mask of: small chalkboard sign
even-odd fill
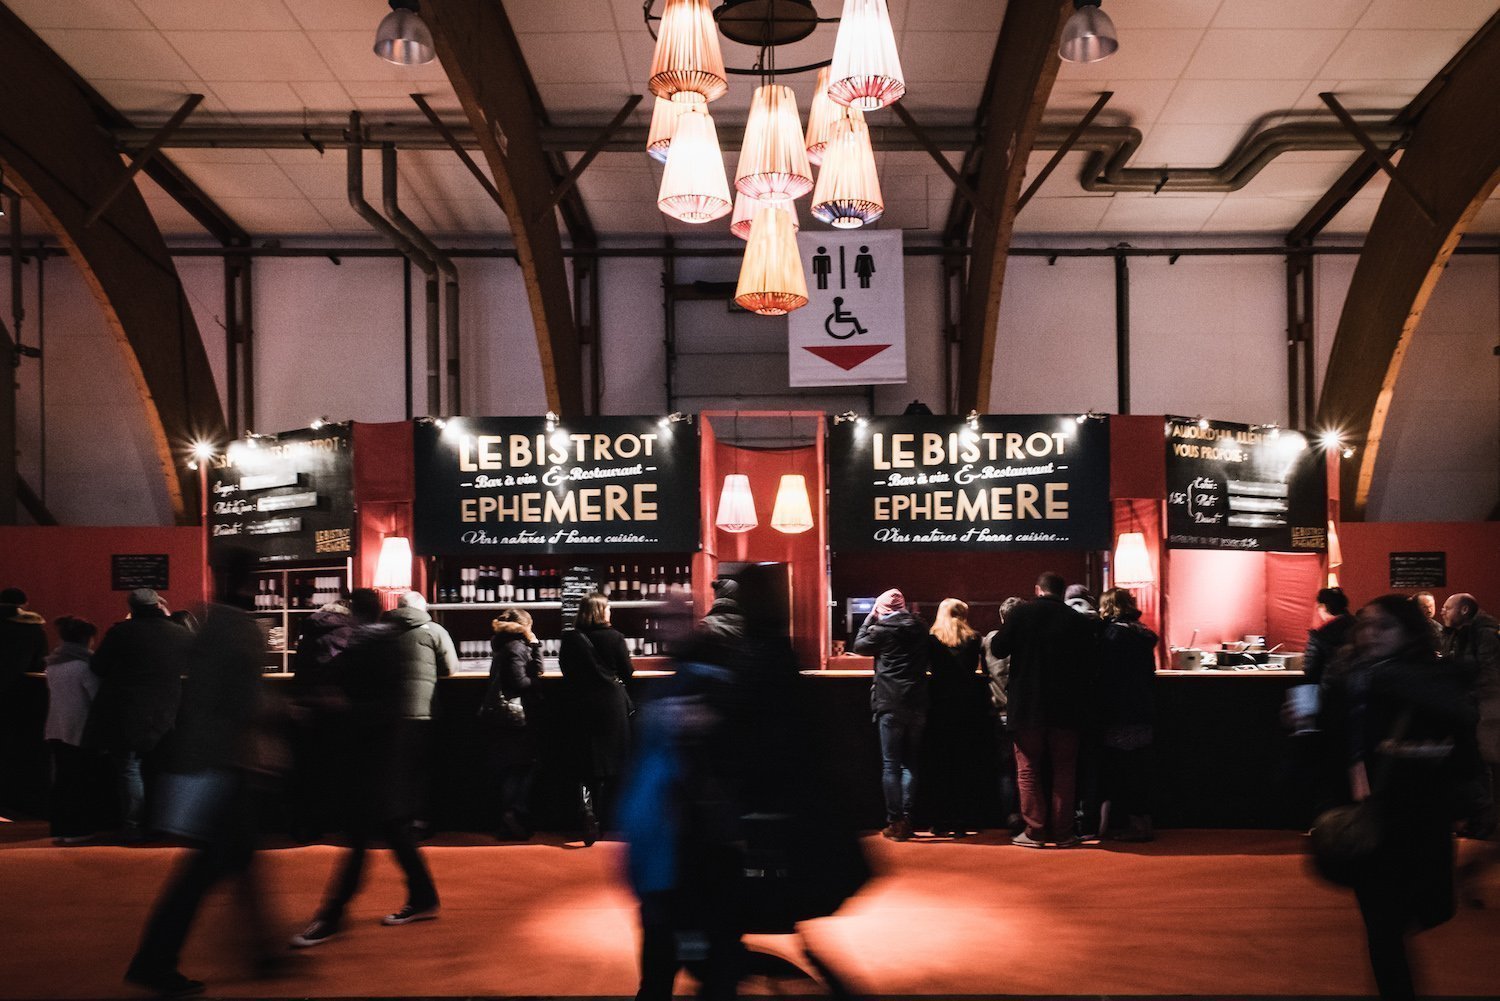
[[[562,632],[566,633],[574,630],[578,612],[585,597],[601,589],[600,572],[597,567],[583,566],[573,566],[564,570],[562,577],[561,600],[561,612]]]
[[[169,588],[169,554],[112,554],[111,559],[111,569],[112,591],[129,591],[141,588],[150,588],[161,592]]]
[[[1390,568],[1390,588],[1446,588],[1446,551],[1433,552],[1393,552],[1389,554]]]

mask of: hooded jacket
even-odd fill
[[[916,615],[904,609],[878,619],[872,611],[856,634],[852,648],[856,653],[873,657],[875,661],[871,698],[872,710],[877,716],[883,712],[925,711],[928,702],[929,632],[927,624]]]
[[[431,719],[436,678],[449,676],[458,669],[459,663],[451,636],[424,610],[403,606],[385,613],[381,620],[398,630],[393,638],[400,672],[401,691],[398,703],[398,716],[408,719]]]
[[[47,652],[47,640],[43,617],[24,608],[12,605],[0,606],[0,694],[6,693],[24,674],[41,672]]]
[[[354,631],[354,619],[343,605],[327,605],[310,615],[302,625],[292,666],[297,681],[302,684],[326,684],[332,681],[331,664],[348,646]]]

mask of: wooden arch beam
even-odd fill
[[[960,323],[958,412],[989,409],[1001,293],[1015,216],[1029,157],[1060,62],[1056,47],[1073,4],[1052,0],[1012,0],[1006,7],[983,105],[984,135],[979,161],[977,191],[989,211],[974,213],[972,245]]]
[[[529,90],[531,77],[501,1],[425,0],[421,11],[432,32],[439,57],[470,122],[486,160],[508,219],[526,289],[537,338],[548,408],[562,415],[584,413],[579,345],[561,239],[555,213],[552,180]]]
[[[1363,520],[1377,469],[1384,432],[1402,363],[1429,299],[1451,255],[1475,215],[1500,180],[1500,32],[1499,13],[1482,28],[1464,56],[1448,70],[1448,78],[1418,122],[1398,168],[1432,213],[1435,225],[1400,185],[1389,186],[1366,239],[1341,315],[1318,409],[1318,427],[1337,430],[1360,447],[1355,459],[1343,464],[1341,491],[1344,518]]]
[[[147,426],[176,519],[184,523],[197,521],[196,478],[184,468],[184,446],[196,439],[223,440],[223,414],[212,372],[176,268],[148,207],[134,185],[128,185],[91,228],[84,222],[126,170],[110,138],[99,127],[95,106],[66,65],[4,6],[0,4],[0,52],[4,52],[9,86],[0,87],[0,158],[7,182],[16,186],[65,247],[98,302],[119,345],[146,412]]]

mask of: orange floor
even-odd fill
[[[838,916],[809,925],[809,938],[872,997],[957,995],[1066,996],[1176,995],[1227,997],[1367,994],[1373,989],[1367,974],[1361,927],[1351,897],[1310,880],[1303,869],[1303,838],[1285,832],[1167,832],[1152,846],[1038,851],[1002,845],[997,837],[891,844],[874,837],[867,844],[884,873]],[[631,897],[617,878],[621,848],[608,842],[587,850],[552,842],[517,846],[469,845],[450,840],[427,849],[445,906],[440,921],[397,928],[381,927],[377,918],[402,902],[394,865],[379,852],[345,936],[300,955],[287,979],[251,981],[237,965],[228,898],[213,897],[187,950],[183,972],[209,981],[211,994],[236,997],[433,996],[626,996],[634,993],[636,931]],[[93,998],[133,996],[118,980],[152,898],[175,852],[168,848],[53,848],[38,825],[7,825],[0,839],[0,898],[6,910],[0,958],[0,998]],[[1452,923],[1418,938],[1426,993],[1449,996],[1500,996],[1500,873],[1492,871],[1481,885],[1489,907],[1464,909]],[[263,867],[279,919],[290,935],[312,913],[336,848],[317,846],[267,851]],[[757,979],[746,993],[813,993],[808,985]],[[756,941],[770,951],[786,949],[785,938]]]

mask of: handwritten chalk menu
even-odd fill
[[[169,554],[111,554],[111,586],[113,591],[128,591],[140,588],[149,588],[160,591],[169,590]]]
[[[1322,450],[1312,447],[1302,433],[1228,422],[1168,417],[1165,429],[1168,547],[1173,548],[1292,552],[1326,550],[1326,468]]]
[[[1393,552],[1389,554],[1389,576],[1391,588],[1443,588],[1447,586],[1446,575],[1446,551],[1428,552]]]
[[[421,555],[672,552],[696,551],[699,544],[698,438],[688,422],[666,422],[654,417],[589,417],[565,421],[550,429],[542,418],[464,418],[449,421],[445,427],[421,420],[414,429],[416,485],[414,545]]]
[[[572,566],[563,571],[561,594],[561,616],[562,632],[567,633],[576,628],[576,619],[584,598],[591,594],[601,590],[601,573],[598,567],[584,566]]]
[[[250,551],[259,564],[326,563],[353,555],[354,528],[352,435],[349,424],[301,429],[258,440],[253,448],[246,440],[233,442],[226,454],[215,460],[209,472],[209,556],[216,565],[232,547]]]
[[[1104,549],[1111,544],[1108,421],[1054,415],[984,416],[970,422],[950,416],[905,416],[841,422],[830,429],[830,534],[834,550],[946,550]]]

